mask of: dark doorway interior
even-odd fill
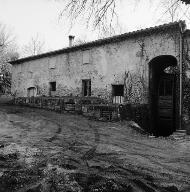
[[[124,96],[124,85],[112,85],[112,92],[113,96]]]
[[[91,80],[89,79],[85,80],[82,80],[82,95],[85,96],[91,96]]]
[[[166,55],[165,55],[154,58],[149,64],[149,73],[150,71],[149,78],[150,76],[149,83],[150,110],[151,128],[153,133],[157,136],[168,136],[173,133],[176,129],[175,124],[176,126],[176,77],[174,73],[171,72],[166,74],[165,69],[170,66],[175,66],[177,65],[177,61],[175,57]]]
[[[51,82],[49,83],[50,85],[50,91],[56,91],[56,82]]]
[[[113,103],[122,103],[123,102],[124,92],[124,85],[123,84],[119,84],[117,85],[112,85],[112,93]]]

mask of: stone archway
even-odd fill
[[[153,58],[149,63],[149,93],[150,115],[150,121],[151,129],[154,135],[159,136],[167,136],[173,133],[176,129],[176,77],[175,73],[172,73],[172,68],[176,66],[177,66],[177,60],[174,56],[168,55],[163,55]],[[170,73],[166,73],[165,69],[167,68],[170,67]]]

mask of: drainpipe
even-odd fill
[[[181,22],[179,23],[180,29],[180,56],[179,60],[180,74],[180,88],[179,86],[180,91],[179,106],[179,117],[180,121],[179,128],[181,131],[182,127],[182,90],[183,92],[182,87],[183,75],[182,77],[183,69],[182,63],[183,61],[183,33],[184,31],[182,23]]]

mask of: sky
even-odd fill
[[[20,52],[22,52],[22,47],[28,43],[32,37],[38,35],[41,40],[45,42],[45,51],[60,49],[68,46],[68,35],[73,35],[77,38],[81,38],[87,41],[94,40],[98,38],[97,30],[87,29],[84,21],[79,21],[70,29],[69,21],[67,17],[59,18],[60,13],[63,9],[64,5],[63,0],[0,0],[0,23],[4,24],[8,27],[12,34],[16,35],[16,41],[18,45]],[[167,14],[163,14],[164,10],[160,3],[161,0],[140,0],[140,3],[136,4],[137,0],[117,0],[120,2],[117,8],[119,22],[122,27],[122,33],[132,31],[139,29],[158,25],[169,21]]]

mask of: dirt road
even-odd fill
[[[38,191],[87,191],[94,192],[105,191],[148,192],[183,191],[190,192],[190,140],[188,137],[182,140],[176,141],[169,138],[151,138],[136,132],[129,127],[129,122],[119,122],[115,123],[107,122],[100,122],[89,120],[79,115],[69,114],[60,114],[53,112],[22,107],[8,106],[0,106],[0,191],[17,191],[21,192]]]

